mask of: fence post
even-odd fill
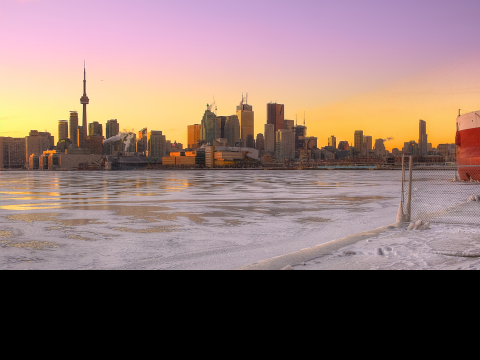
[[[410,156],[409,163],[409,187],[407,204],[407,208],[406,221],[409,222],[411,221],[411,213],[412,197],[413,177],[413,156]]]
[[[405,177],[404,173],[405,169],[405,155],[402,155],[402,170],[401,177],[402,175],[401,182],[401,200],[399,208],[397,215],[397,219],[396,220],[397,224],[400,224],[405,221],[404,206],[404,183]]]

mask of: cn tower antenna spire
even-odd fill
[[[86,92],[86,62],[84,59],[84,70],[83,91],[83,95],[80,100],[80,102],[83,106],[82,132],[81,133],[82,136],[77,139],[77,143],[79,147],[83,147],[85,145],[85,141],[87,136],[87,106],[89,103],[89,99]]]

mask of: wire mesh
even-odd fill
[[[403,192],[404,214],[408,214],[411,209],[410,217],[411,221],[423,220],[424,221],[457,224],[480,224],[480,166],[412,166],[412,181],[406,180],[406,186]],[[403,177],[408,177],[409,170],[407,165]],[[409,197],[411,201],[411,206],[407,205]],[[411,197],[409,196],[409,188],[411,184]]]

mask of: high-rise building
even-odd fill
[[[82,103],[83,109],[82,127],[81,129],[82,133],[81,134],[81,138],[82,138],[84,142],[87,136],[87,106],[89,103],[89,99],[86,93],[86,67],[84,62],[84,70],[83,91],[83,95],[80,100],[81,105]]]
[[[381,157],[387,156],[386,155],[386,150],[383,139],[376,139],[375,142],[375,155]]]
[[[86,143],[86,138],[83,126],[79,126],[77,130],[77,144],[78,148],[83,149],[85,149]]]
[[[426,122],[423,120],[419,120],[419,140],[418,142],[420,154],[418,155],[425,156],[428,154],[428,137],[426,131]]]
[[[240,140],[240,124],[239,119],[237,115],[233,115],[227,117],[225,125],[225,134],[224,134],[227,141],[228,146],[233,147],[237,146],[236,145]]]
[[[188,126],[188,142],[187,147],[191,149],[196,149],[197,147],[198,141],[201,140],[201,130],[202,128],[200,124],[194,124],[196,125],[192,125]]]
[[[202,131],[201,136],[201,140],[203,140],[208,144],[212,145],[215,138],[216,115],[210,109],[210,107],[207,103],[207,109],[204,114],[202,119],[201,126]]]
[[[147,147],[147,140],[148,132],[147,128],[145,128],[138,132],[138,138],[136,147],[136,151],[141,154],[145,154]]]
[[[328,146],[333,148],[335,149],[337,148],[336,139],[336,138],[333,134],[332,136],[328,138]]]
[[[372,136],[364,136],[363,142],[363,146],[364,150],[371,151],[373,150],[373,140]]]
[[[25,161],[28,163],[30,155],[42,155],[44,151],[52,150],[54,146],[54,137],[48,132],[39,132],[36,130],[32,130],[29,134],[25,139]]]
[[[107,121],[106,126],[106,135],[105,137],[107,140],[115,136],[119,135],[120,131],[119,130],[119,124],[117,120],[118,119],[112,119]],[[121,140],[118,141],[104,144],[104,153],[107,155],[114,155],[115,152],[121,151]]]
[[[22,138],[0,137],[0,169],[9,168],[23,168],[26,163],[26,139]]]
[[[239,106],[237,106],[236,110],[236,114],[239,120],[240,126],[240,135],[243,146],[250,148],[254,148],[254,112],[252,106],[248,104],[248,96],[244,102],[243,98]]]
[[[224,138],[225,138],[225,128],[226,124],[227,116],[216,116],[215,122],[215,139]]]
[[[291,160],[295,159],[295,134],[293,131],[282,129],[275,133],[276,135],[276,144],[275,148],[277,161],[282,161],[286,159]]]
[[[93,135],[103,136],[103,125],[97,122],[93,122],[88,125],[88,136],[95,136]]]
[[[294,128],[295,134],[295,149],[305,149],[305,139],[307,136],[307,127],[303,125],[299,125]]]
[[[354,136],[354,147],[356,152],[361,153],[362,150],[364,145],[364,138],[363,131],[359,130],[356,130]]]
[[[70,111],[69,128],[69,137],[70,139],[74,145],[74,147],[77,147],[78,139],[78,112],[76,111]]]
[[[274,124],[265,124],[264,137],[265,154],[274,154],[275,152],[275,133],[274,128],[275,128]]]
[[[290,130],[294,130],[295,125],[295,121],[293,120],[284,120],[284,129]]]
[[[312,150],[318,148],[318,138],[316,137],[306,137],[305,140],[305,148],[308,150]]]
[[[58,123],[58,139],[59,141],[64,140],[69,138],[68,127],[68,121],[66,120],[59,120]]]
[[[147,135],[147,151],[146,153],[147,157],[161,159],[167,154],[166,149],[166,137],[162,133],[162,131],[150,131]]]
[[[119,124],[116,118],[111,120],[108,120],[106,124],[106,139],[108,139],[114,136],[116,136],[120,133],[119,128]]]
[[[282,104],[270,103],[268,104],[267,105],[267,124],[273,124],[275,132],[277,132],[277,131],[285,128],[284,115],[284,105]]]
[[[262,133],[258,133],[260,134],[257,134],[255,147],[258,151],[259,149],[260,154],[263,154],[265,149],[264,135]]]

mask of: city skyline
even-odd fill
[[[117,119],[122,128],[161,130],[169,139],[187,144],[187,126],[198,123],[207,103],[215,96],[219,115],[233,115],[241,92],[248,90],[250,103],[255,111],[254,136],[263,132],[267,119],[265,104],[272,102],[285,103],[285,119],[292,119],[306,111],[309,135],[318,137],[319,146],[326,146],[328,137],[334,134],[338,141],[354,142],[354,130],[362,130],[374,139],[394,137],[384,145],[389,150],[402,147],[405,142],[418,139],[418,120],[422,119],[428,122],[428,141],[437,144],[453,142],[458,109],[473,111],[480,107],[480,76],[476,62],[477,51],[474,27],[465,18],[465,13],[476,13],[480,8],[476,1],[431,1],[390,4],[374,1],[358,4],[352,1],[336,5],[325,2],[247,2],[249,12],[240,15],[231,3],[208,1],[204,4],[184,1],[179,4],[148,1],[115,3],[86,1],[82,4],[66,1],[49,0],[29,1],[0,0],[0,34],[10,34],[0,37],[2,82],[0,86],[0,136],[25,137],[33,129],[57,134],[58,120],[67,119],[71,110],[81,111],[78,101],[78,68],[85,57],[89,66],[89,95],[94,101],[88,111],[88,121],[104,124],[110,119]],[[80,48],[64,49],[71,39],[83,39],[84,34],[89,40]],[[207,56],[195,61],[191,55],[213,51],[226,55],[212,60]],[[232,26],[218,33],[219,24],[241,24],[242,15],[250,19],[248,27]],[[248,51],[238,54],[238,38],[248,39]],[[204,15],[212,17],[215,24],[202,27]],[[269,10],[278,15],[277,23],[265,16]],[[334,24],[340,19],[346,25],[341,29]],[[173,49],[169,57],[162,49]],[[280,25],[289,22],[288,30]]]

